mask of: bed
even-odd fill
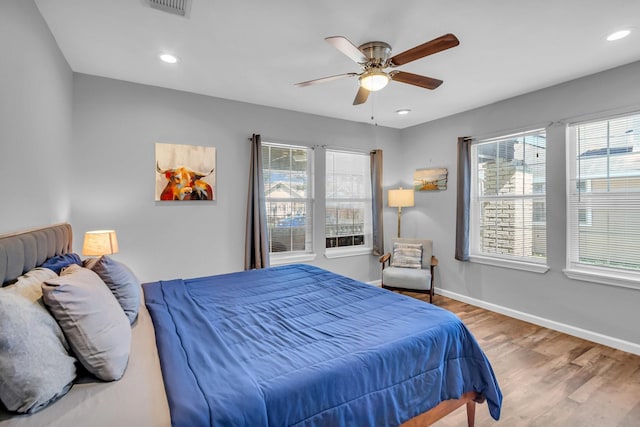
[[[113,382],[102,382],[89,375],[80,375],[71,389],[66,395],[46,408],[32,415],[18,415],[9,412],[0,405],[0,427],[54,427],[87,426],[97,427],[130,426],[168,427],[172,425],[157,352],[153,325],[145,305],[141,304],[137,320],[132,327],[132,342],[128,366],[125,374],[121,380]],[[44,263],[47,258],[72,252],[72,230],[69,224],[56,225],[0,236],[0,280],[3,284],[10,283],[20,275]]]
[[[314,426],[325,425],[381,425],[426,426],[459,407],[466,405],[469,425],[473,425],[476,402],[486,401],[491,417],[499,419],[502,396],[489,362],[466,327],[451,312],[308,265],[292,265],[188,280],[173,280],[144,284],[144,298],[136,321],[132,326],[131,352],[124,377],[116,382],[101,382],[88,375],[81,376],[66,395],[34,415],[17,415],[4,411],[0,413],[0,426],[46,426],[89,425],[153,426],[270,425]],[[41,264],[47,257],[71,251],[71,227],[64,224],[0,238],[0,275],[5,283]]]

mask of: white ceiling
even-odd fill
[[[618,66],[640,60],[640,0],[401,0],[322,0],[190,0],[186,18],[149,8],[147,0],[34,0],[73,71],[353,121],[374,123],[395,128],[404,128]],[[294,83],[337,74],[361,71],[356,63],[324,41],[324,37],[343,35],[356,45],[375,40],[388,42],[396,54],[446,33],[453,33],[460,39],[459,46],[413,62],[398,69],[444,80],[444,84],[434,91],[396,82],[371,95],[367,104],[352,106],[357,89],[357,78],[348,78],[303,88],[295,87]],[[606,42],[605,36],[619,28],[635,28],[630,36],[617,42]],[[180,58],[179,64],[169,65],[158,61],[158,54],[171,52]],[[394,112],[404,107],[413,110],[408,116],[399,116]]]

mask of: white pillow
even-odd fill
[[[4,288],[5,290],[22,296],[33,302],[40,302],[42,305],[42,284],[45,280],[54,278],[59,276],[54,271],[47,268],[38,267],[31,270],[21,276],[18,277],[14,283]]]
[[[416,244],[412,243],[394,242],[392,262],[391,265],[395,267],[412,268],[420,269],[422,266],[422,244],[418,243]]]

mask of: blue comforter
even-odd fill
[[[460,397],[466,391],[479,391],[486,397],[491,415],[498,420],[502,397],[491,367],[472,335],[455,315],[432,305],[378,288],[309,265],[292,265],[186,280],[162,281],[143,285],[147,306],[152,316],[173,426],[183,427],[218,426],[395,426],[434,407],[443,400]]]

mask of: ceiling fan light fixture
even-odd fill
[[[370,70],[366,72],[359,78],[360,86],[369,91],[377,91],[382,89],[388,84],[389,80],[389,76],[384,72],[380,70]]]

